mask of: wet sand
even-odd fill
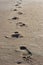
[[[24,65],[43,65],[43,2],[41,1],[37,1],[31,0],[33,1],[23,0],[9,0],[11,1],[7,0],[0,0],[0,65],[15,65],[19,64]],[[28,59],[24,60],[22,57],[22,53],[25,53],[23,52],[19,49],[20,47],[21,46],[27,46],[25,47],[29,49],[27,50],[30,50],[32,54],[31,61],[30,59],[26,60]],[[15,51],[16,50],[18,51]]]

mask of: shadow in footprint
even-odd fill
[[[23,36],[17,32],[15,32],[10,36],[13,38],[23,38]]]
[[[23,63],[19,61],[15,63],[20,64]]]
[[[20,15],[24,14],[22,12],[18,12],[19,16]]]
[[[20,6],[18,6],[18,8],[23,8]]]
[[[19,34],[12,34],[11,37],[12,37],[15,38],[13,37],[18,38],[19,36]]]
[[[13,33],[19,33],[17,31]]]
[[[17,11],[17,9],[12,10],[15,11]]]
[[[19,6],[19,4],[15,4],[15,6]]]
[[[24,46],[20,46],[20,50],[26,50],[31,57],[32,53]]]
[[[25,23],[19,22],[15,24],[18,26],[23,27],[27,26]]]
[[[12,20],[18,20],[20,18],[16,17],[13,17]]]
[[[8,36],[4,36],[6,38],[10,38]]]

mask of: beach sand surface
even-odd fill
[[[37,1],[39,0],[35,1],[37,0],[29,0],[31,1],[27,0],[21,0],[22,1],[19,0],[0,0],[0,65],[18,65],[17,62],[18,61],[22,62],[21,65],[43,65],[43,1],[41,0]],[[26,62],[28,61],[24,61],[21,56],[22,52],[16,52],[15,50],[19,49],[20,47],[21,46],[26,46],[32,53],[32,60],[31,58],[32,61],[28,63]],[[22,38],[12,38],[11,35],[15,32],[17,31],[24,37]],[[26,24],[26,26],[22,26],[16,25],[18,22],[22,22],[22,23]],[[20,6],[15,6],[15,3],[16,5],[19,1],[22,3],[20,4],[18,5]],[[18,19],[16,20],[11,19],[14,17],[18,17]],[[22,12],[23,14],[22,15],[18,14],[18,12]],[[14,9],[17,9],[17,11],[14,11]]]

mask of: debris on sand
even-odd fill
[[[31,60],[32,54],[25,46],[20,46],[20,50],[23,51],[22,54],[22,59],[28,63],[30,62],[31,64]]]
[[[16,20],[20,18],[17,17],[13,17],[12,20]]]
[[[13,38],[23,38],[23,36],[17,32],[15,32],[10,36]]]

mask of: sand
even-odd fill
[[[41,0],[37,1],[39,0],[35,1],[37,0],[33,1],[35,0],[29,0],[31,1],[27,0],[0,0],[0,65],[17,65],[17,62],[19,62],[18,65],[20,63],[22,65],[43,65],[43,1]],[[32,57],[30,61],[30,59],[26,61],[27,60],[23,60],[22,56],[21,56],[23,52],[21,50],[19,49],[22,44],[22,46],[26,46],[26,48],[28,48],[32,53]],[[16,31],[17,32],[21,35],[17,37],[11,37],[13,33],[14,35]],[[16,50],[20,50],[21,51],[14,51]],[[17,19],[14,18],[15,16],[16,18]]]

